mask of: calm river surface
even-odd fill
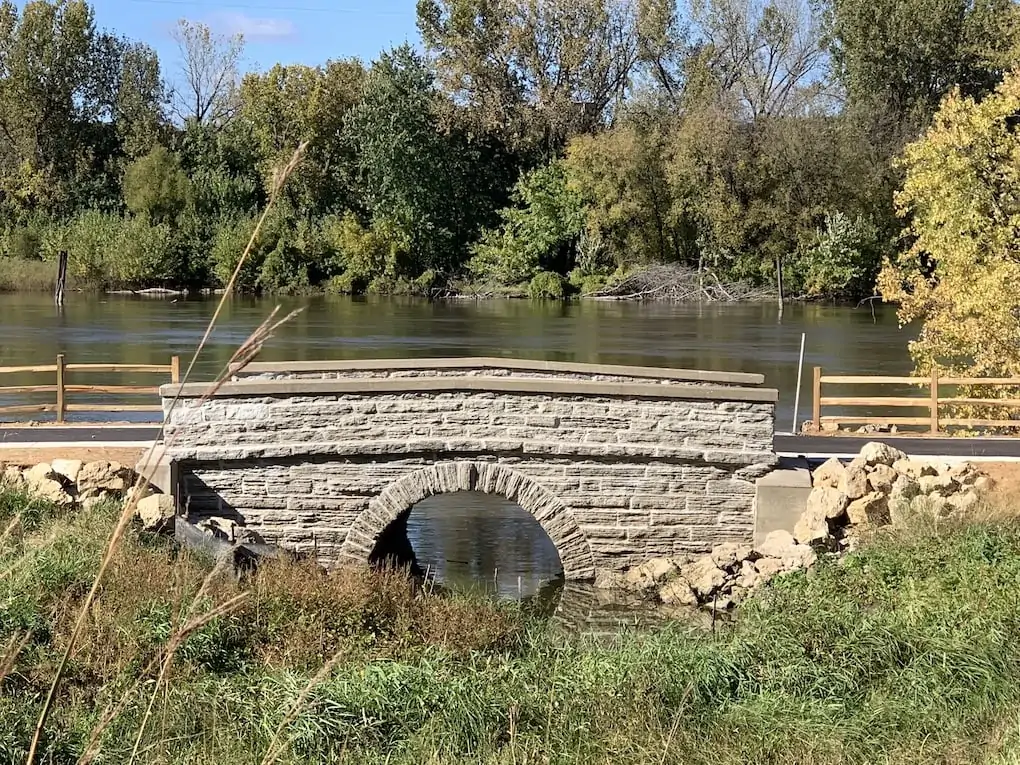
[[[857,309],[819,305],[788,305],[781,319],[774,304],[646,304],[592,301],[565,304],[524,301],[443,301],[314,297],[230,300],[192,379],[212,379],[234,351],[277,304],[283,312],[302,309],[264,348],[261,361],[481,355],[764,373],[767,386],[778,388],[777,430],[791,430],[802,331],[807,337],[799,421],[810,417],[810,367],[820,365],[827,373],[904,374],[911,368],[905,347],[913,333],[898,328],[893,309],[879,305]],[[172,354],[187,362],[215,309],[215,301],[71,295],[59,312],[48,295],[4,294],[0,296],[0,366],[49,364],[62,352],[69,363],[167,363]],[[472,494],[442,496],[423,503],[412,513],[409,530],[421,564],[430,566],[441,581],[489,581],[504,595],[527,594],[557,569],[555,554],[538,526],[510,503]],[[0,385],[46,384],[41,378],[4,375]],[[153,377],[121,378],[109,382],[153,385]],[[0,405],[16,402],[0,396]]]

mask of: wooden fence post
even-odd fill
[[[813,370],[813,421],[816,434],[821,432],[821,386],[822,368],[816,365]]]
[[[933,366],[930,387],[930,431],[932,435],[937,435],[939,431],[939,414],[938,410],[939,400],[939,379],[937,367]]]
[[[171,359],[171,384],[180,384],[180,357],[175,355]]]
[[[58,354],[56,358],[56,423],[64,423],[65,405],[65,389],[64,376],[65,358],[64,354]]]

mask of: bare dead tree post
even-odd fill
[[[228,37],[214,34],[207,25],[181,19],[172,33],[181,55],[180,65],[183,85],[173,93],[172,107],[174,113],[181,122],[193,120],[199,124],[221,126],[230,121],[237,109],[239,74],[238,66],[244,47],[243,35]]]
[[[66,250],[60,250],[58,257],[58,268],[55,286],[55,304],[59,307],[63,307],[66,281],[68,254]]]

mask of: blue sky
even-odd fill
[[[216,31],[229,34],[239,32],[246,36],[247,68],[267,69],[277,62],[319,64],[331,59],[355,56],[369,63],[382,49],[418,40],[415,24],[415,0],[92,0],[98,26],[150,44],[159,53],[165,75],[172,77],[178,54],[169,32],[179,18],[208,23]]]

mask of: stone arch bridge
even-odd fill
[[[652,556],[695,554],[723,541],[750,542],[754,531],[755,481],[776,462],[772,446],[776,390],[762,388],[762,376],[690,370],[477,358],[254,364],[215,391],[203,383],[163,386],[166,456],[175,463],[177,505],[191,520],[225,516],[268,542],[315,555],[325,564],[368,562],[382,534],[427,496],[470,489],[504,496],[532,514],[556,545],[567,579],[588,579],[599,569],[620,569]]]

